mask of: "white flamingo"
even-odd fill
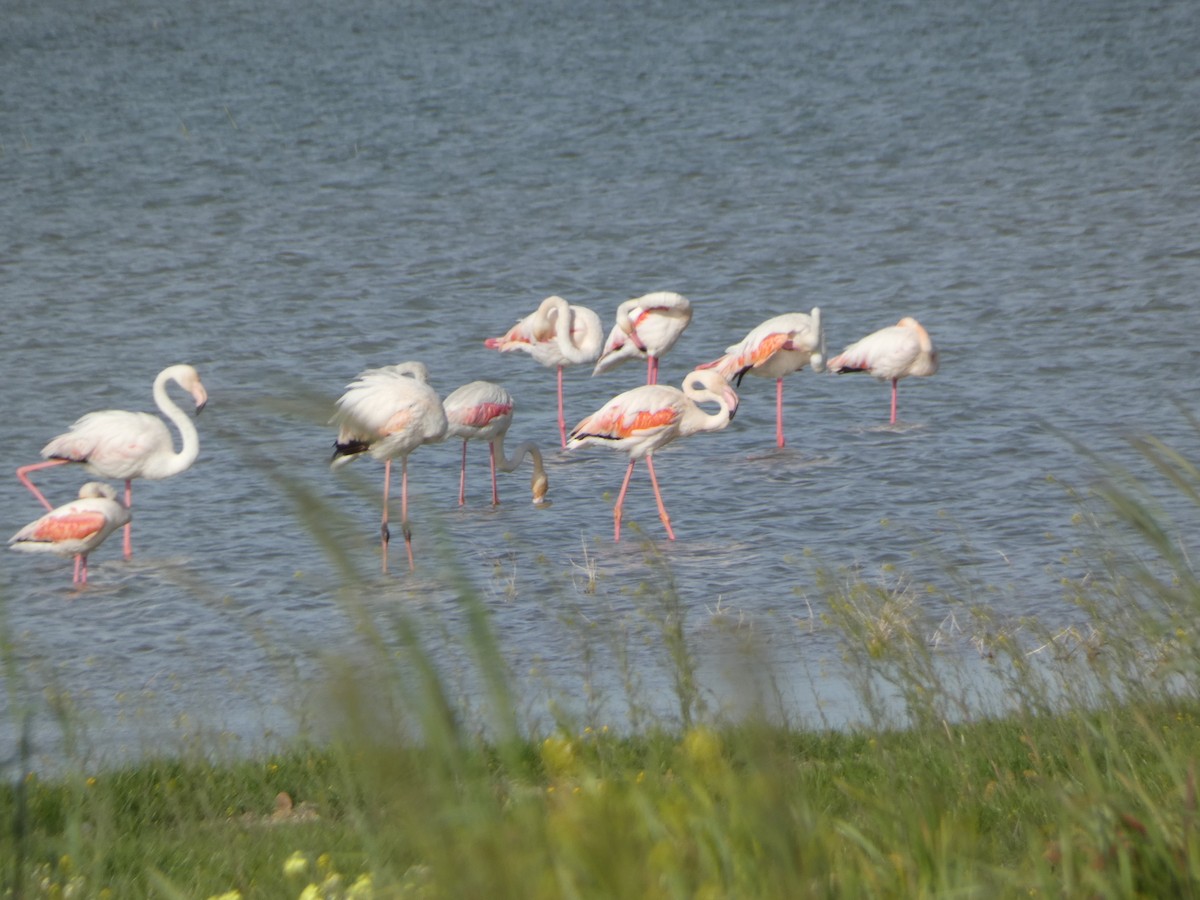
[[[178,429],[181,439],[180,451],[175,451],[170,431],[159,417],[147,413],[118,410],[106,410],[89,413],[77,420],[67,432],[51,440],[40,452],[45,461],[17,468],[17,477],[49,511],[53,507],[28,477],[32,471],[69,463],[81,463],[89,472],[104,478],[125,480],[125,508],[132,509],[132,479],[161,480],[180,473],[191,467],[199,453],[198,433],[191,419],[168,395],[167,387],[170,382],[178,384],[192,395],[197,415],[207,404],[207,394],[194,367],[182,364],[169,367],[158,374],[153,385],[153,397],[158,408]],[[125,525],[124,558],[131,559],[131,522]]]
[[[900,379],[911,376],[924,377],[934,375],[938,370],[937,352],[927,331],[914,317],[904,317],[895,325],[881,329],[848,346],[843,352],[829,361],[828,369],[835,373],[864,371],[883,381],[891,381],[891,405],[890,424],[895,425],[897,416],[897,384]]]
[[[112,486],[99,482],[88,482],[81,487],[77,499],[52,510],[23,528],[9,539],[10,549],[26,552],[46,552],[75,557],[73,584],[87,584],[87,554],[96,549],[116,529],[130,522],[130,511],[116,499],[116,491]]]
[[[599,410],[579,423],[571,432],[568,449],[587,446],[607,446],[627,452],[629,463],[614,509],[614,541],[619,542],[623,503],[636,460],[644,458],[650,474],[660,516],[670,540],[675,538],[659,488],[652,460],[654,451],[678,438],[697,433],[724,429],[734,416],[738,403],[737,394],[722,376],[712,370],[695,370],[683,380],[683,390],[663,385],[645,385],[615,396]],[[711,415],[697,405],[705,402],[716,402],[720,409]]]
[[[427,368],[420,362],[406,362],[397,365],[367,370],[361,373],[338,400],[331,424],[339,426],[332,463],[335,468],[363,454],[383,461],[385,468],[381,528],[383,572],[388,571],[388,545],[390,538],[388,508],[392,459],[400,458],[402,463],[402,496],[401,519],[410,569],[414,569],[414,563],[407,500],[407,457],[421,445],[444,441],[448,423],[439,396],[427,383]]]
[[[690,301],[679,293],[659,291],[623,302],[617,307],[616,320],[593,371],[593,375],[601,374],[631,359],[647,359],[647,384],[657,384],[659,360],[676,342],[691,320],[692,312]]]
[[[489,338],[484,341],[486,347],[504,352],[519,351],[529,353],[539,364],[557,369],[558,425],[562,447],[566,446],[566,431],[563,394],[563,371],[566,366],[594,363],[600,353],[602,328],[598,315],[587,307],[569,304],[560,296],[551,296],[543,300],[536,311],[524,317],[502,336]]]
[[[704,369],[711,368],[739,387],[745,374],[776,379],[776,438],[779,449],[785,446],[783,422],[783,378],[809,364],[816,373],[824,371],[825,342],[819,307],[814,307],[810,313],[787,313],[768,319],[750,331],[740,343],[730,346],[722,357],[698,367]]]

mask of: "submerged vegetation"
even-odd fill
[[[1081,555],[1064,591],[1078,610],[1076,624],[1045,631],[1037,622],[1001,623],[986,609],[964,608],[930,618],[902,575],[875,584],[849,573],[819,573],[808,593],[819,600],[820,626],[837,634],[865,719],[848,729],[799,728],[779,719],[765,700],[730,718],[705,707],[680,603],[667,570],[641,601],[671,669],[677,714],[662,722],[631,701],[633,728],[621,729],[553,708],[542,727],[526,725],[483,604],[463,584],[464,661],[487,697],[464,709],[456,679],[406,614],[382,624],[358,609],[369,649],[333,676],[327,691],[331,737],[251,759],[150,759],[120,771],[83,771],[46,780],[28,773],[0,791],[0,897],[328,898],[441,897],[1190,896],[1200,893],[1200,838],[1196,762],[1200,739],[1200,589],[1182,538],[1144,481],[1109,467],[1098,489],[1079,499],[1081,514],[1103,538],[1098,552]],[[1200,509],[1200,470],[1176,450],[1149,439],[1137,447],[1190,515]],[[597,577],[584,549],[584,563],[566,577],[593,591]],[[299,500],[319,541],[321,516],[311,497]],[[347,605],[359,590],[344,559]]]

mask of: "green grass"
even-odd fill
[[[332,676],[327,694],[335,739],[249,760],[205,757],[147,760],[121,771],[83,771],[46,781],[32,776],[0,790],[0,897],[486,898],[1101,897],[1188,897],[1200,895],[1200,843],[1196,775],[1200,730],[1200,589],[1179,534],[1151,500],[1156,485],[1110,468],[1097,496],[1080,499],[1081,518],[1109,540],[1072,563],[1085,573],[1064,585],[1087,624],[1048,633],[1035,622],[998,623],[986,608],[956,610],[963,639],[980,650],[969,677],[939,639],[945,623],[928,621],[903,574],[872,584],[850,573],[818,572],[810,591],[840,642],[870,724],[840,731],[792,727],[758,713],[732,720],[706,711],[669,572],[643,600],[674,674],[677,711],[670,724],[646,719],[628,733],[579,723],[562,714],[541,734],[521,725],[506,669],[482,604],[462,585],[470,665],[488,691],[483,718],[456,703],[457,682],[441,668],[413,622],[401,615],[383,625],[356,608],[377,652]],[[1141,455],[1178,496],[1200,507],[1200,472],[1178,453],[1146,440]],[[1006,700],[1001,714],[983,718],[962,687],[983,672]],[[302,516],[316,522],[315,500],[301,496]],[[359,586],[345,564],[347,605]],[[290,813],[275,810],[283,791],[296,803]]]

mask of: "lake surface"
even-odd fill
[[[465,583],[484,605],[534,721],[549,696],[624,728],[623,686],[633,680],[669,715],[670,671],[657,625],[664,583],[677,595],[712,705],[738,709],[721,664],[731,644],[750,636],[796,721],[839,724],[855,715],[838,675],[838,639],[823,625],[819,572],[914,588],[934,621],[951,608],[941,594],[993,607],[999,619],[1078,620],[1059,582],[1079,577],[1077,509],[1063,484],[1086,488],[1095,467],[1076,446],[1136,466],[1127,437],[1152,432],[1195,457],[1197,437],[1180,410],[1195,411],[1200,270],[1200,5],[1105,3],[654,3],[127,2],[8,3],[0,36],[0,378],[0,468],[11,473],[84,412],[105,408],[152,410],[150,382],[169,363],[194,363],[208,388],[199,462],[179,478],[135,485],[135,560],[123,563],[116,538],[94,553],[88,590],[70,587],[70,561],[5,553],[0,564],[0,610],[14,667],[0,696],[0,761],[11,763],[26,714],[39,766],[73,755],[100,762],[197,739],[247,747],[318,725],[326,662],[364,655],[358,604],[379,621],[412,611],[454,657]],[[611,508],[625,465],[618,453],[557,451],[553,370],[481,346],[554,292],[597,311],[608,328],[620,301],[654,290],[678,290],[693,301],[694,321],[662,364],[661,381],[674,383],[773,314],[822,308],[830,352],[907,314],[924,322],[939,348],[941,372],[900,384],[900,427],[887,429],[888,388],[868,378],[795,374],[785,388],[787,448],[774,448],[774,384],[747,378],[735,422],[660,452],[657,467],[678,540],[666,543],[643,466],[634,474],[622,543],[613,546]],[[378,575],[379,463],[329,471],[331,403],[360,370],[421,359],[440,394],[477,377],[503,382],[518,399],[510,443],[534,438],[547,448],[553,506],[533,508],[525,472],[501,478],[502,507],[489,507],[485,449],[472,446],[468,506],[456,507],[459,443],[423,448],[409,462],[417,572],[393,540],[391,575]],[[567,371],[568,418],[572,423],[645,377],[633,363],[603,376]],[[40,510],[12,477],[0,481],[4,525],[11,534]],[[65,502],[88,476],[72,467],[39,473],[50,500]],[[352,604],[322,536],[344,549],[363,580]],[[81,730],[64,735],[60,710]]]

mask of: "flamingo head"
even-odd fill
[[[531,479],[532,501],[534,505],[550,505],[546,496],[548,492],[548,479],[545,473],[536,471]]]
[[[202,412],[207,403],[208,397],[206,391],[195,368],[185,364],[174,367],[173,378],[176,382],[191,394],[195,403],[195,411],[197,415]]]

